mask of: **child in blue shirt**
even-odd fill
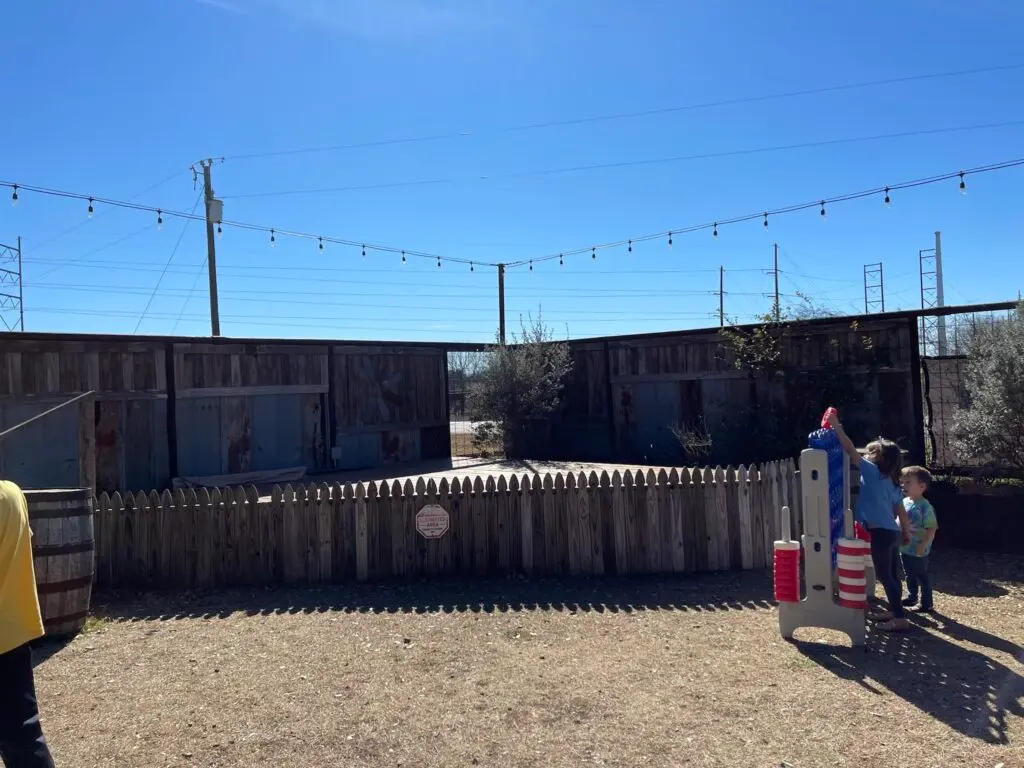
[[[865,456],[861,456],[841,425],[837,415],[830,414],[828,422],[835,432],[852,465],[860,469],[860,487],[855,518],[870,532],[872,560],[878,581],[882,583],[890,610],[875,612],[869,616],[870,620],[881,622],[879,628],[886,631],[904,631],[910,626],[905,617],[902,595],[899,547],[910,540],[910,527],[900,488],[902,456],[897,443],[881,438],[868,444]]]
[[[924,467],[914,466],[902,469],[902,485],[905,496],[903,502],[911,527],[911,541],[903,545],[900,549],[909,595],[903,602],[904,607],[918,606],[918,597],[920,593],[920,603],[916,611],[925,613],[933,611],[933,597],[928,564],[930,551],[938,526],[934,508],[923,495],[932,481],[931,475]]]

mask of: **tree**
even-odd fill
[[[563,406],[565,388],[573,367],[568,343],[555,341],[539,316],[522,323],[520,334],[513,333],[511,343],[490,347],[485,354],[473,390],[473,408],[480,418],[497,424],[503,430],[506,455],[511,458],[521,458],[542,448],[549,439],[551,420]]]
[[[964,385],[967,404],[958,410],[954,421],[955,448],[965,458],[985,460],[1006,468],[1024,470],[1024,302],[1009,319],[991,325],[973,327],[966,341],[967,357]]]

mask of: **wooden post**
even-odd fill
[[[78,404],[79,417],[78,452],[79,474],[79,483],[81,487],[88,488],[94,495],[96,490],[96,436],[95,429],[96,403],[94,397],[86,397]]]

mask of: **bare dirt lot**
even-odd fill
[[[867,651],[807,640],[839,641],[828,633],[810,632],[792,645],[779,639],[767,573],[748,573],[674,579],[488,583],[230,592],[207,595],[97,596],[102,622],[64,648],[40,647],[37,679],[45,727],[60,766],[218,766],[720,766],[762,768],[782,766],[968,766],[972,768],[1024,766],[1024,560],[941,552],[934,554],[940,616],[916,618],[917,626],[905,636],[872,635]]]

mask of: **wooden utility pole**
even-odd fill
[[[720,327],[724,327],[724,266],[720,265],[719,274],[719,313]]]
[[[207,238],[210,310],[212,336],[216,337],[220,336],[219,306],[218,297],[214,225],[221,222],[222,203],[214,198],[211,175],[212,158],[202,162],[204,186],[206,231]]]
[[[775,322],[778,323],[781,318],[781,311],[779,289],[778,247],[778,243],[774,243],[774,250],[773,272],[774,278],[774,299],[773,314]]]
[[[501,345],[505,345],[506,341],[505,299],[505,290],[504,286],[505,266],[502,262],[497,265],[498,277],[499,327],[499,340]]]

